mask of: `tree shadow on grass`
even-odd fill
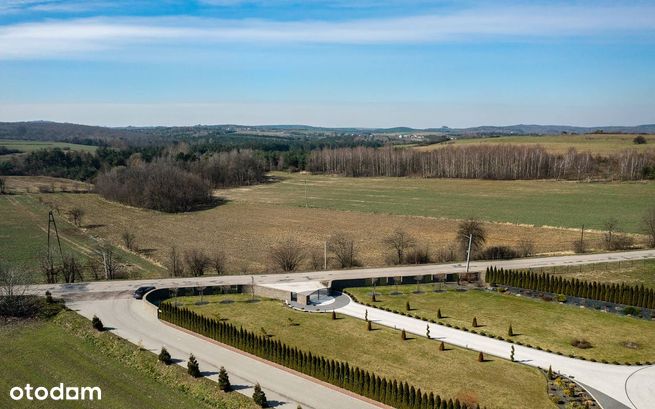
[[[214,375],[218,375],[218,372],[214,371],[202,371],[200,372],[201,376],[206,377],[212,376]]]
[[[267,400],[267,407],[271,408],[281,406],[286,404],[287,402],[280,401],[274,400]]]
[[[231,386],[231,390],[234,391],[235,391],[243,390],[248,389],[253,387],[246,385],[236,385],[232,384]]]

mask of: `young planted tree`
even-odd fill
[[[405,329],[402,329],[401,332],[401,338],[403,341],[407,339],[407,335]]]
[[[510,322],[507,334],[509,337],[513,337],[514,335],[512,324]]]
[[[406,301],[406,309],[407,311],[411,311],[411,306],[409,301]]]
[[[442,319],[443,318],[440,308],[439,308],[437,312],[437,317],[438,319]]]
[[[123,266],[120,258],[115,252],[112,246],[107,244],[99,245],[98,252],[100,253],[103,271],[104,271],[104,275],[107,280],[115,279],[119,277],[123,271]]]
[[[484,362],[484,356],[483,352],[479,352],[478,358],[478,362]]]
[[[197,378],[201,376],[200,370],[199,369],[199,365],[197,360],[193,354],[191,354],[187,363],[187,370],[188,374],[195,378]]]
[[[472,321],[472,326],[475,328],[479,327],[478,326],[477,318],[475,316]]]
[[[439,351],[445,351],[445,343],[442,341],[441,340],[439,347]]]
[[[68,215],[72,222],[75,226],[80,227],[82,224],[82,220],[85,213],[86,212],[82,209],[78,207],[74,207],[68,211]]]
[[[372,322],[367,320],[366,319],[367,327],[367,331],[372,331]]]
[[[165,347],[162,347],[160,352],[158,356],[158,360],[166,365],[170,365],[172,362],[172,358],[170,354]]]
[[[393,255],[392,260],[394,264],[402,264],[406,261],[405,259],[407,251],[415,246],[416,242],[415,238],[403,229],[398,228],[388,236],[384,238],[383,243],[393,251]]]
[[[232,389],[230,382],[228,373],[222,365],[220,369],[219,369],[218,382],[219,386],[219,390],[220,389],[225,392],[230,392]]]
[[[333,309],[331,313],[331,318],[332,320],[336,320],[337,319],[337,315],[335,311]]]
[[[263,408],[267,408],[267,399],[265,393],[262,389],[259,383],[257,383],[254,388],[254,392],[252,396],[255,403],[259,406]]]
[[[606,249],[610,250],[614,249],[613,244],[614,235],[618,229],[619,224],[617,218],[610,218],[606,220],[603,227],[605,232],[604,235],[604,244]]]
[[[82,281],[82,266],[75,256],[72,254],[65,254],[64,256],[62,265],[60,270],[65,282],[68,283],[73,283],[77,280]]]
[[[548,379],[551,380],[553,379],[553,375],[552,366],[549,366],[547,374]]]
[[[648,239],[648,244],[650,248],[655,248],[655,207],[648,210],[644,216],[642,222],[643,226],[642,228],[643,232],[647,235]]]
[[[305,253],[300,242],[293,238],[290,237],[274,245],[270,250],[270,256],[272,261],[280,270],[285,272],[296,271],[305,259]]]
[[[203,252],[199,250],[196,249],[185,252],[185,260],[188,271],[195,277],[199,277],[204,275],[205,271],[210,264],[210,260],[208,256]]]
[[[104,326],[101,320],[95,315],[92,318],[92,327],[98,331],[102,331],[104,330]]]

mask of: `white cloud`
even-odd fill
[[[429,43],[466,40],[554,38],[564,36],[592,36],[601,34],[652,34],[655,29],[655,6],[583,7],[579,6],[533,7],[473,9],[451,14],[341,21],[302,21],[284,22],[252,19],[230,20],[184,17],[122,18],[99,18],[48,21],[35,23],[17,24],[0,27],[0,59],[21,59],[63,57],[87,54],[94,51],[125,49],[145,44],[175,48],[183,43],[198,46],[226,43],[281,44],[396,44]]]

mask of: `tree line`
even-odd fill
[[[507,145],[476,145],[462,146],[452,145],[430,151],[419,151],[411,149],[399,149],[389,146],[377,149],[365,147],[314,150],[310,153],[307,164],[307,170],[316,173],[325,173],[356,177],[372,176],[484,179],[512,180],[521,179],[550,179],[583,180],[594,178],[626,180],[655,179],[655,150],[642,151],[628,150],[606,156],[593,155],[587,152],[579,152],[572,148],[565,154],[552,153],[540,146]]]
[[[424,392],[404,381],[393,380],[379,376],[373,372],[342,362],[327,358],[310,352],[306,352],[264,335],[257,335],[227,322],[205,317],[187,309],[178,307],[168,303],[162,303],[159,310],[159,318],[218,341],[332,384],[385,404],[398,408],[409,409],[466,409],[470,407],[456,399],[446,399],[432,393]]]
[[[655,309],[655,290],[646,288],[642,284],[638,286],[633,286],[625,284],[614,284],[584,281],[575,278],[569,279],[544,273],[537,273],[529,271],[516,271],[493,268],[488,267],[486,271],[486,282],[496,285],[502,285],[570,296],[651,309]]]

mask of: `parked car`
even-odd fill
[[[142,299],[146,293],[150,291],[155,289],[155,287],[153,286],[142,286],[144,287],[140,287],[136,290],[135,291],[133,297],[136,299]]]

